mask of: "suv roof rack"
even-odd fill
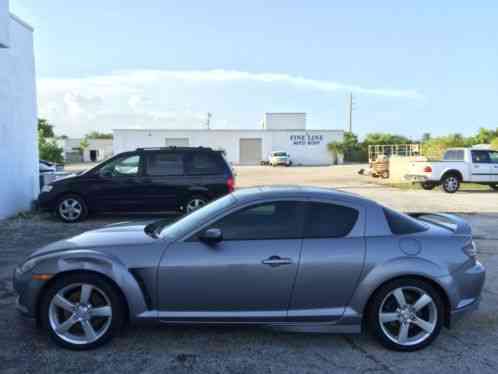
[[[195,147],[174,146],[169,146],[167,147],[145,147],[137,148],[136,151],[150,151],[171,150],[178,150],[187,151],[202,150],[206,150],[213,151],[213,149],[209,147],[205,147],[201,146]]]

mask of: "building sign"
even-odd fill
[[[303,135],[290,135],[290,142],[294,145],[319,145],[322,143],[323,139],[323,135],[317,134],[305,134]]]

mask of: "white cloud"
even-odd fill
[[[70,79],[40,79],[38,83],[40,116],[47,118],[56,125],[56,132],[75,136],[79,136],[91,130],[109,131],[114,128],[133,127],[174,127],[189,128],[202,126],[205,122],[206,112],[212,108],[206,104],[215,96],[223,95],[222,102],[230,108],[232,95],[228,93],[220,93],[221,88],[236,85],[263,85],[286,90],[290,88],[306,92],[325,93],[352,92],[364,95],[391,98],[418,99],[423,98],[416,90],[369,88],[324,80],[319,80],[277,73],[254,73],[232,70],[185,70],[140,70],[118,71],[111,74]],[[220,119],[219,124],[226,123],[226,119]],[[245,101],[253,99],[249,95]],[[266,109],[260,108],[260,114]]]

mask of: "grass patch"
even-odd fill
[[[460,187],[459,191],[493,191],[490,186],[472,183],[462,183]],[[403,190],[424,190],[419,183],[384,183],[381,185],[385,185],[390,187],[397,188]],[[442,188],[439,186],[435,186],[434,190]]]

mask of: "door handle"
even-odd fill
[[[262,261],[262,264],[271,266],[272,267],[276,267],[284,265],[292,264],[292,260],[289,258],[283,258],[279,256],[272,256]]]

